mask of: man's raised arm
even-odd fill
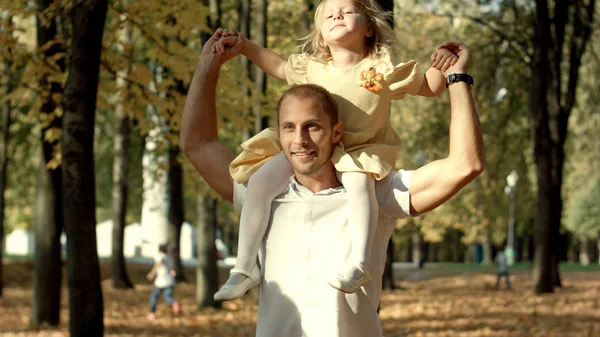
[[[229,173],[229,165],[234,157],[233,153],[218,141],[216,106],[215,101],[217,81],[221,65],[226,61],[239,53],[239,44],[227,49],[226,53],[220,55],[212,53],[212,45],[222,36],[220,27],[203,47],[202,53],[192,80],[185,105],[181,123],[180,142],[180,147],[207,183],[226,200],[233,201],[233,181]]]
[[[461,81],[450,85],[448,89],[451,103],[451,114],[449,144],[449,152],[448,157],[427,164],[416,170],[412,175],[409,188],[410,196],[410,208],[411,214],[419,214],[432,210],[450,198],[466,185],[477,177],[483,171],[485,163],[483,141],[477,111],[474,103],[469,84]],[[443,74],[446,76],[455,73],[467,73],[470,65],[471,58],[468,50],[461,42],[447,42],[437,48],[447,48],[453,51],[459,56],[459,60]]]

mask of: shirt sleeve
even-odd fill
[[[305,53],[301,54],[293,54],[289,57],[287,62],[285,66],[285,71],[286,79],[289,85],[302,84],[307,84],[307,71],[309,59],[308,55]]]
[[[234,182],[234,190],[233,199],[234,207],[237,212],[241,212],[244,202],[247,188],[247,184],[245,183],[240,183]]]
[[[411,216],[410,211],[410,192],[409,194],[410,179],[413,171],[400,170],[398,171],[391,171],[387,177],[381,180],[376,182],[376,193],[380,208],[382,212],[392,218],[399,219]]]
[[[404,63],[400,63],[392,67],[391,70],[384,75],[384,79],[386,80],[388,86],[392,93],[392,99],[397,100],[402,98],[407,94],[416,95],[420,88],[424,79],[424,74],[418,72],[418,63],[413,60]]]

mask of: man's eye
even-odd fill
[[[283,128],[285,130],[291,130],[294,128],[290,125],[284,125]]]
[[[315,124],[312,124],[308,126],[308,129],[314,131],[320,129],[320,127],[319,126]]]

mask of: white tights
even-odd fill
[[[279,154],[264,164],[249,180],[244,204],[241,212],[238,242],[238,254],[236,267],[249,273],[255,267],[259,248],[267,229],[270,215],[272,201],[284,190],[293,174],[293,168],[283,154]],[[353,265],[357,265],[364,270],[371,248],[374,234],[378,219],[378,206],[375,193],[375,180],[372,175],[358,172],[337,173],[348,194],[347,213],[351,234],[352,248],[349,262]]]

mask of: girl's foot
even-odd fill
[[[151,321],[155,319],[156,319],[156,314],[152,312],[148,314],[146,318],[147,318],[147,320]]]
[[[342,273],[336,275],[328,280],[328,282],[332,287],[345,293],[353,293],[357,291],[363,285],[367,283],[370,279],[368,273],[365,272],[362,266],[357,265],[348,263]]]
[[[178,302],[176,301],[175,301],[172,306],[172,310],[174,315],[177,316],[181,315],[180,314],[180,307]]]
[[[214,294],[214,301],[225,301],[237,299],[242,296],[250,289],[260,283],[261,279],[260,270],[256,265],[250,273],[243,270],[234,268],[230,272],[230,276],[226,283],[221,288],[218,292]]]

